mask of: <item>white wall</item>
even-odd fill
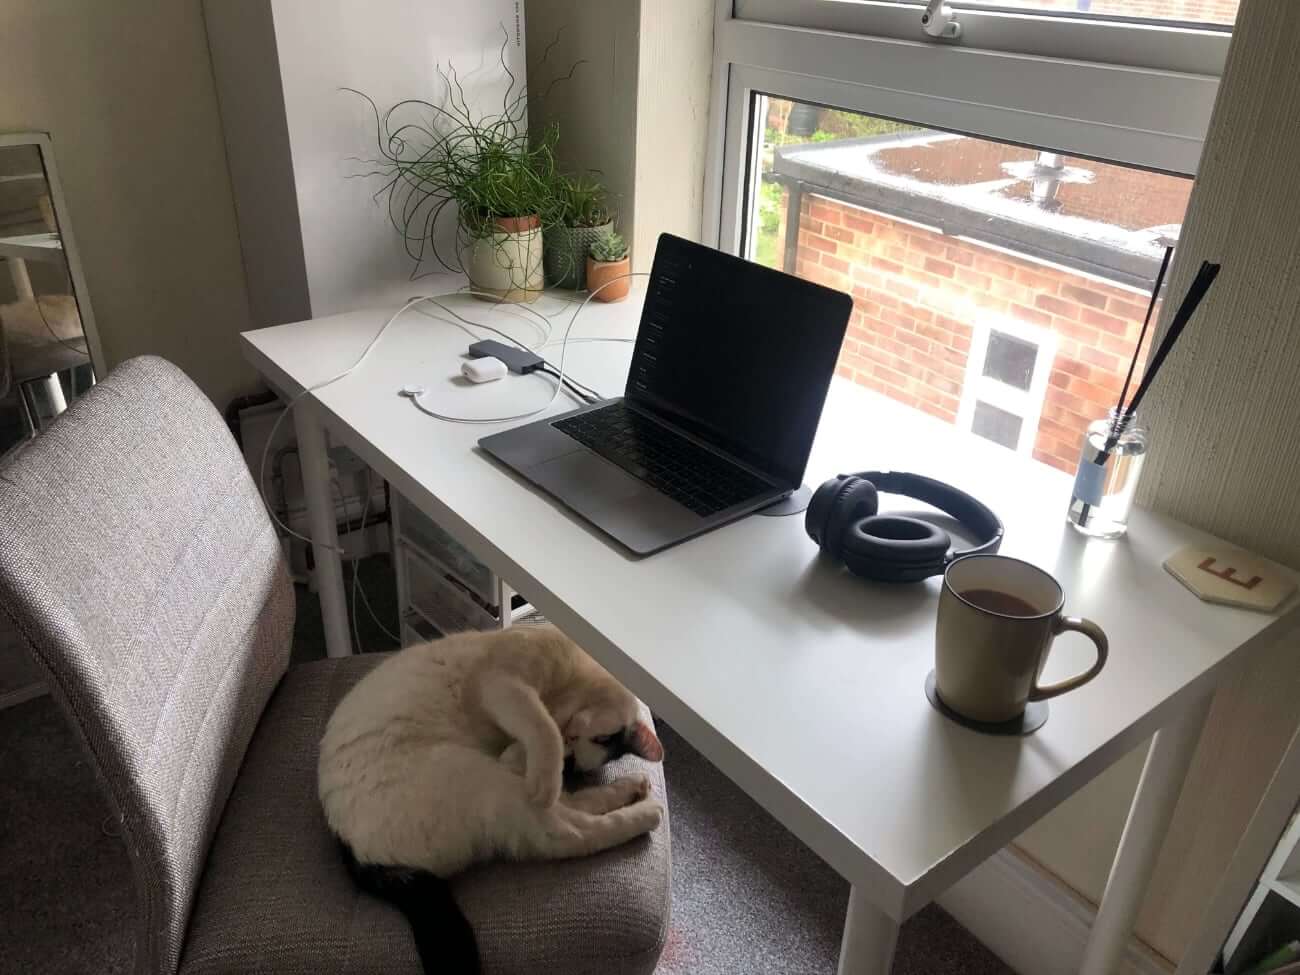
[[[522,98],[527,84],[522,0],[333,0],[205,0],[204,5],[234,190],[253,317],[260,324],[274,324],[366,307],[394,305],[413,295],[456,289],[465,276],[441,264],[439,257],[456,268],[456,213],[449,206],[433,226],[434,251],[421,224],[435,207],[427,206],[417,212],[418,239],[406,243],[394,226],[387,197],[375,198],[388,179],[379,141],[375,112],[394,110],[384,138],[412,125],[449,128],[436,111],[467,112],[477,121],[511,113],[526,131]],[[407,128],[411,157],[430,140]],[[407,199],[400,194],[394,200],[399,212]],[[424,255],[418,266],[407,248]]]
[[[234,215],[199,0],[6,0],[0,7],[0,131],[42,130],[50,132],[67,199],[67,215],[79,246],[97,324],[109,365],[144,351],[164,355],[185,369],[219,405],[253,386],[253,375],[241,360],[235,338],[249,323]]]

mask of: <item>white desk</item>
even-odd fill
[[[895,588],[857,580],[825,564],[803,532],[802,519],[752,517],[641,561],[629,558],[575,518],[476,451],[476,439],[503,426],[452,425],[422,415],[396,393],[407,382],[425,383],[431,408],[466,415],[506,415],[544,402],[551,388],[543,377],[524,377],[468,389],[451,383],[468,340],[462,331],[412,312],[394,325],[359,372],[301,401],[295,411],[316,541],[334,545],[333,509],[324,478],[326,434],[352,448],[610,669],[718,767],[853,884],[839,971],[875,975],[889,971],[898,925],[1153,732],[1156,736],[1083,968],[1088,975],[1111,973],[1127,938],[1216,685],[1247,651],[1297,623],[1296,609],[1279,618],[1199,603],[1160,567],[1164,555],[1206,535],[1167,518],[1137,511],[1128,539],[1114,543],[1082,540],[1064,524],[1070,479],[841,381],[833,387],[808,471],[810,484],[842,470],[905,468],[955,482],[990,504],[1007,523],[1004,550],[1052,570],[1067,591],[1067,611],[1097,620],[1111,637],[1111,662],[1096,681],[1053,702],[1045,728],[1025,739],[984,737],[950,723],[927,706],[922,683],[933,662],[932,638],[939,581]],[[389,313],[375,310],[246,333],[244,353],[271,384],[287,397],[350,366]],[[576,376],[607,395],[622,392],[631,346],[611,343],[572,343],[567,364]],[[317,545],[330,653],[351,651],[338,557]],[[574,335],[634,335],[640,299],[588,308]],[[535,333],[520,312],[454,298],[476,320],[492,320],[527,342]],[[1083,639],[1063,638],[1048,668],[1049,678],[1082,669],[1093,653]],[[572,308],[547,298],[540,307],[557,316],[557,337]]]

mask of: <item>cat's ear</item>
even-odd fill
[[[589,709],[581,709],[570,718],[563,730],[563,736],[568,737],[587,737],[591,735],[594,715],[593,711]]]
[[[651,728],[647,723],[638,720],[632,727],[629,739],[630,750],[635,754],[644,759],[651,762],[661,762],[664,756],[664,751],[661,743]]]

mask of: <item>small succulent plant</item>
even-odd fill
[[[614,262],[623,260],[628,254],[628,247],[621,235],[615,232],[611,231],[596,238],[590,246],[589,253],[593,260],[600,262]]]

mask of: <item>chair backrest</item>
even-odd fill
[[[156,357],[126,361],[61,415],[35,440],[0,465],[0,605],[31,649],[80,732],[117,813],[134,867],[142,912],[136,971],[169,975],[176,970],[197,884],[217,823],[262,710],[287,666],[293,629],[294,596],[275,534],[242,456],[213,405],[178,368]]]

